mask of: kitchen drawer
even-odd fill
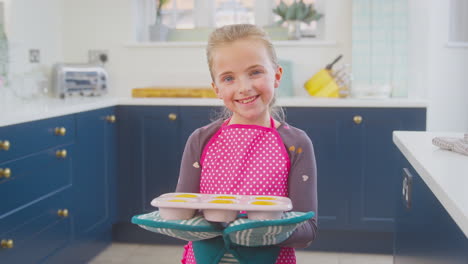
[[[70,242],[72,231],[71,211],[67,217],[58,215],[58,210],[69,208],[70,202],[70,188],[65,189],[50,196],[40,202],[22,209],[14,213],[7,216],[4,215],[0,216],[0,240],[10,240],[14,243],[12,248],[0,248],[0,257],[1,263],[38,263],[43,259],[55,251],[65,246]]]
[[[8,199],[2,199],[0,206],[0,215],[8,214],[10,211],[18,209],[40,200],[44,197],[63,188],[72,184],[72,160],[74,144],[71,144],[49,149],[23,158],[8,162],[0,163],[0,167],[4,172],[7,168],[10,171],[8,179],[3,176],[0,180],[0,192],[2,197],[8,197]],[[67,154],[65,158],[56,156],[57,151],[67,150]]]
[[[0,163],[18,158],[30,154],[56,146],[62,145],[74,142],[75,132],[75,123],[73,114],[66,116],[54,118],[3,127],[0,127]],[[56,133],[56,128],[65,128],[65,134]],[[2,147],[7,140],[9,143],[9,149],[7,150]]]

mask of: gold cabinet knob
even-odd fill
[[[362,119],[363,120],[362,116],[358,115],[354,116],[353,119],[354,123],[358,124],[362,123]]]
[[[3,150],[8,151],[10,147],[10,142],[7,140],[3,140],[5,141],[0,141],[0,150]]]
[[[60,150],[57,150],[56,153],[56,157],[59,158],[66,158],[67,154],[67,151],[64,149]]]
[[[106,116],[106,120],[110,123],[115,123],[116,121],[116,116],[114,115],[108,115],[110,116]]]
[[[10,178],[11,176],[11,170],[8,168],[3,168],[5,169],[0,168],[0,179],[3,178]]]
[[[0,246],[3,248],[9,249],[14,247],[14,243],[12,239],[2,239],[0,243]]]
[[[66,128],[64,127],[56,127],[55,130],[55,135],[61,136],[65,136],[66,132]]]
[[[60,217],[63,217],[64,218],[68,217],[69,214],[68,209],[60,209],[57,211],[57,215]]]
[[[173,121],[177,119],[177,114],[172,113],[171,112],[168,116],[169,119]]]

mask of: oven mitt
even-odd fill
[[[228,239],[232,244],[250,247],[266,246],[279,244],[287,239],[293,233],[295,229],[306,221],[314,217],[315,213],[313,212],[285,212],[281,219],[269,220],[252,220],[245,218],[239,218],[227,226],[223,233],[225,240]]]
[[[288,212],[283,214],[282,219],[270,220],[251,220],[244,218],[239,218],[227,226],[223,233],[223,237],[217,237],[207,240],[196,241],[192,243],[197,263],[215,264],[220,263],[260,264],[268,264],[275,263],[281,249],[281,247],[275,245],[284,241],[293,233],[295,229],[306,221],[315,216],[314,212]]]
[[[211,239],[192,242],[192,245],[195,257],[197,263],[210,264],[226,263],[253,264],[270,264],[275,263],[282,247],[275,246],[257,247],[248,247],[238,246],[230,244],[226,244],[223,237],[216,237]]]
[[[223,228],[220,224],[206,221],[201,214],[187,220],[165,220],[160,217],[159,211],[155,211],[150,213],[133,216],[131,222],[147,230],[187,241],[195,241],[214,238],[214,237],[221,236]]]

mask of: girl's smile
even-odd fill
[[[246,98],[234,100],[237,102],[241,104],[253,104],[254,101],[260,97],[260,95],[254,95],[256,96],[251,96]]]

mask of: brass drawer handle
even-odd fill
[[[8,151],[10,147],[10,142],[7,140],[3,140],[5,141],[0,141],[0,150],[3,150]]]
[[[3,168],[5,169],[0,168],[0,179],[3,178],[10,178],[11,176],[11,170],[8,168]]]
[[[66,128],[64,127],[56,127],[55,130],[55,135],[61,136],[65,136],[66,132]]]
[[[173,121],[177,119],[177,115],[173,113],[170,113],[168,116],[169,119]]]
[[[0,246],[3,248],[10,249],[14,247],[14,243],[12,239],[2,239],[0,243]]]
[[[60,217],[63,217],[64,218],[68,217],[69,214],[68,209],[60,209],[57,211],[57,215]]]
[[[57,150],[56,153],[56,157],[59,158],[63,158],[63,159],[67,157],[67,151],[64,149],[60,150]]]
[[[362,119],[363,120],[362,116],[358,115],[354,116],[353,119],[354,123],[358,124],[362,123]]]
[[[110,123],[115,123],[116,121],[116,116],[114,115],[108,115],[110,116],[106,116],[106,120]]]

